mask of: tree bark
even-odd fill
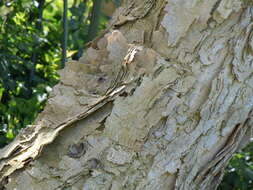
[[[37,118],[35,126],[30,126],[23,130],[14,142],[0,152],[0,178],[5,189],[32,190],[58,189],[85,190],[144,190],[213,190],[218,186],[230,157],[250,140],[252,129],[253,90],[253,36],[252,29],[253,9],[252,4],[241,0],[211,0],[207,1],[185,0],[125,0],[114,16],[107,33],[94,41],[83,57],[77,62],[71,61],[60,71],[61,82],[55,86],[45,109]]]

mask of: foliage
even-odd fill
[[[218,190],[253,190],[253,140],[243,151],[236,154],[234,156],[231,160],[229,165],[226,170],[225,177],[224,177],[222,182],[219,187]]]
[[[13,0],[4,2],[0,0],[0,147],[2,147],[11,141],[18,133],[20,129],[33,122],[39,112],[43,109],[48,93],[58,80],[57,69],[60,69],[61,51],[61,43],[63,30],[62,24],[63,4],[63,0]],[[81,56],[84,45],[90,38],[88,35],[89,26],[91,25],[91,17],[93,6],[93,0],[69,0],[69,35],[67,56],[77,59]],[[104,29],[108,20],[107,16],[100,14],[99,23],[96,27],[100,30]]]
[[[41,10],[38,9],[39,4],[37,1],[23,0],[16,0],[5,3],[1,2],[0,7],[0,58],[0,101],[0,121],[1,125],[0,138],[0,146],[4,145],[14,138],[20,129],[29,124],[35,119],[39,111],[41,111],[45,103],[47,93],[46,89],[50,90],[50,87],[57,83],[58,77],[56,73],[57,63],[59,60],[60,39],[58,33],[58,29],[52,21],[57,15],[60,19],[60,13],[55,14],[54,17],[47,17],[48,21],[43,23],[45,26],[45,30],[42,30],[42,23],[40,13]]]

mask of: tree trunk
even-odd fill
[[[86,190],[194,190],[214,190],[220,182],[227,164],[232,155],[249,141],[252,127],[253,93],[253,8],[251,2],[240,0],[211,0],[207,1],[187,0],[125,0],[114,16],[108,33],[93,41],[83,57],[77,62],[71,61],[60,71],[61,82],[55,86],[45,109],[36,120],[36,125],[24,129],[14,142],[0,152],[0,177],[3,187],[9,190],[51,190],[55,189]]]

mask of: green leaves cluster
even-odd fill
[[[0,146],[3,146],[16,136],[19,130],[32,122],[43,108],[47,95],[47,89],[56,84],[58,77],[56,70],[58,66],[57,63],[60,59],[59,48],[60,50],[60,40],[59,35],[57,35],[59,27],[55,27],[53,20],[55,19],[56,14],[52,17],[48,17],[46,21],[42,20],[42,11],[39,7],[41,3],[45,4],[45,0],[40,2],[28,0],[12,0],[14,1],[0,2],[0,102]],[[60,20],[60,13],[57,14]],[[45,30],[42,29],[44,24]]]
[[[0,0],[0,148],[7,144],[18,134],[19,130],[27,125],[32,123],[44,106],[49,91],[58,81],[57,69],[61,68],[61,46],[63,30],[62,24],[63,4],[63,0],[14,0],[4,1]],[[69,0],[69,9],[68,13],[69,19],[69,34],[67,55],[77,60],[82,54],[85,43],[90,39],[89,28],[92,24],[91,19],[92,21],[93,0]],[[95,15],[99,22],[95,27],[99,30],[105,28],[108,18],[99,12],[99,14]]]
[[[218,190],[253,190],[253,140],[252,138],[252,142],[242,151],[234,155],[234,156],[231,160],[228,167],[227,167],[225,175],[222,182],[219,187]]]

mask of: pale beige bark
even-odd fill
[[[54,89],[45,109],[37,119],[36,126],[31,126],[24,130],[20,136],[0,153],[0,178],[4,187],[8,190],[44,190],[48,189],[95,190],[171,190],[212,190],[216,188],[222,177],[224,169],[233,153],[247,143],[251,135],[252,125],[253,93],[253,8],[251,3],[239,0],[211,0],[207,1],[195,0],[125,0],[122,7],[116,13],[111,25],[111,31],[95,41],[78,62],[69,62],[64,70],[60,71],[61,81]]]

